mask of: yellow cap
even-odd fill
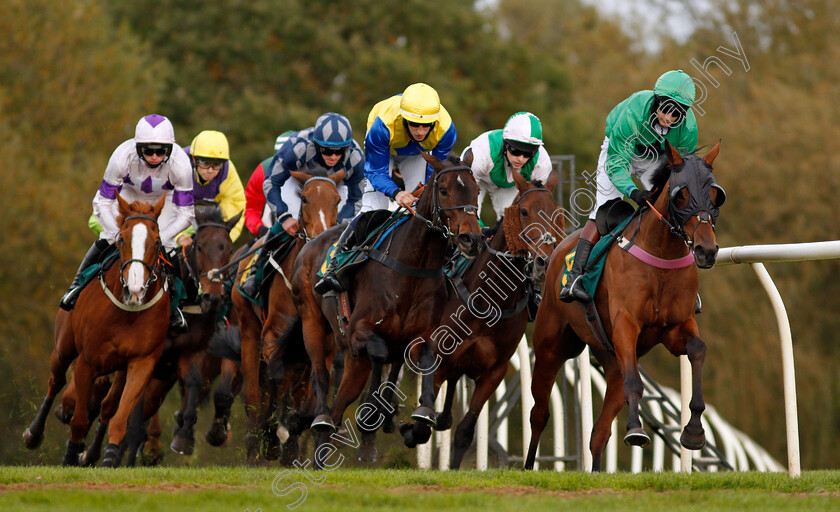
[[[199,157],[228,160],[230,159],[229,146],[228,140],[224,134],[218,131],[210,130],[206,130],[199,133],[193,140],[190,149],[190,154],[194,157]]]
[[[430,124],[438,120],[441,108],[439,96],[435,89],[428,85],[423,83],[416,83],[407,87],[402,96],[400,103],[400,113],[405,120],[418,123]]]

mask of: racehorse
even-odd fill
[[[291,298],[291,279],[294,262],[301,249],[310,238],[315,237],[337,222],[340,197],[337,186],[344,178],[346,172],[342,170],[325,178],[293,170],[289,173],[301,184],[301,208],[298,219],[301,230],[295,240],[288,245],[282,259],[276,252],[273,264],[277,270],[269,284],[266,310],[244,297],[235,285],[232,295],[234,314],[240,327],[241,337],[241,367],[245,382],[244,400],[249,421],[247,442],[247,462],[256,463],[261,452],[269,459],[277,459],[279,449],[279,440],[276,435],[276,421],[269,421],[276,391],[265,373],[266,365],[275,357],[279,357],[277,340],[290,330],[298,315]],[[249,267],[249,261],[245,260],[239,264],[238,283]]]
[[[413,417],[428,417],[433,410],[435,397],[443,381],[448,383],[443,411],[437,415],[434,425],[435,430],[447,430],[452,424],[452,405],[457,382],[465,374],[476,382],[469,406],[469,410],[456,429],[451,467],[457,469],[473,440],[476,421],[481,409],[506,375],[510,360],[524,333],[529,320],[529,302],[544,277],[545,267],[558,238],[563,238],[564,218],[554,199],[553,191],[558,181],[558,173],[553,171],[545,183],[529,183],[515,171],[513,177],[519,193],[512,205],[505,210],[503,221],[485,247],[464,272],[463,278],[453,277],[458,294],[450,297],[441,317],[445,322],[423,342],[434,344],[438,365],[433,360],[417,364],[419,368],[437,367],[434,371],[422,371],[423,391],[420,397],[420,406]],[[419,420],[416,424],[403,424],[400,428],[408,447],[427,441],[431,433],[428,423]]]
[[[45,420],[54,399],[66,382],[66,369],[75,358],[76,364],[73,376],[77,392],[75,410],[70,425],[71,435],[63,461],[64,465],[78,465],[89,423],[87,412],[95,377],[119,370],[126,370],[126,382],[120,399],[110,392],[103,403],[101,419],[110,426],[109,441],[102,466],[115,467],[119,464],[119,445],[125,436],[128,417],[148,384],[154,366],[163,351],[169,316],[170,296],[166,289],[166,280],[161,263],[161,244],[157,220],[166,200],[163,196],[154,207],[138,200],[130,204],[117,194],[119,214],[118,221],[120,229],[116,243],[119,250],[119,262],[100,274],[99,282],[82,290],[73,312],[58,311],[55,329],[56,344],[51,357],[51,375],[47,394],[36,417],[24,434],[24,444],[31,450],[42,441]],[[106,406],[117,401],[118,407]]]
[[[317,272],[329,249],[340,234],[342,228],[332,228],[305,246],[296,260],[292,289],[294,300],[301,318],[305,349],[311,361],[312,385],[317,402],[316,416],[311,426],[316,440],[316,450],[326,444],[348,405],[358,398],[373,369],[368,399],[374,397],[380,385],[382,368],[386,363],[400,361],[409,342],[439,321],[447,291],[442,269],[450,241],[456,243],[466,256],[475,257],[483,240],[476,216],[478,187],[470,169],[453,157],[445,161],[423,154],[434,170],[418,200],[415,212],[393,230],[384,243],[389,249],[373,252],[377,262],[367,262],[354,273],[348,295],[354,309],[349,316],[346,333],[337,320],[337,300],[314,293],[313,284],[318,279]],[[327,405],[329,382],[328,365],[336,349],[336,340],[344,355],[344,371],[331,412]],[[323,461],[316,455],[315,468],[323,467]]]
[[[630,409],[624,440],[628,445],[645,446],[651,441],[640,422],[639,409],[643,388],[637,365],[638,359],[660,342],[675,356],[688,355],[692,371],[691,417],[681,436],[681,445],[689,449],[700,450],[706,442],[700,416],[705,408],[702,394],[701,377],[706,346],[699,336],[694,310],[698,284],[698,269],[714,266],[718,249],[714,227],[720,207],[725,199],[724,191],[715,183],[712,165],[719,152],[720,141],[702,159],[694,154],[684,157],[666,141],[668,164],[653,177],[654,189],[660,191],[651,208],[632,219],[623,231],[620,239],[607,253],[603,275],[597,289],[594,300],[607,339],[600,341],[589,327],[581,304],[560,302],[558,298],[566,256],[577,245],[578,233],[572,234],[559,245],[551,257],[547,274],[545,296],[538,310],[533,337],[535,357],[532,391],[535,402],[530,417],[532,432],[525,468],[533,468],[538,443],[549,416],[548,404],[550,390],[564,361],[579,355],[587,344],[605,370],[607,387],[601,412],[594,426],[590,446],[593,459],[593,471],[600,471],[602,452],[610,436],[611,423],[626,402]]]

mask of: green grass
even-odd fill
[[[341,469],[331,472],[311,472],[310,477],[320,483],[310,482],[303,473],[292,471],[283,477],[282,468],[209,468],[67,469],[50,466],[0,467],[0,511],[137,511],[172,510],[241,512],[245,510],[284,511],[303,495],[298,489],[282,492],[294,484],[308,493],[296,510],[328,511],[335,510],[343,512],[378,510],[534,511],[551,509],[600,511],[607,510],[675,511],[690,510],[716,511],[749,510],[840,510],[840,471],[808,471],[800,479],[791,479],[785,474],[749,473],[699,473],[683,475],[669,473],[615,474],[592,475],[575,472],[526,472],[511,470],[448,472],[409,470],[371,470]]]

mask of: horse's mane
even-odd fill
[[[202,201],[195,204],[195,211],[196,223],[199,225],[209,223],[223,224],[224,222],[221,210],[218,204],[212,201]]]

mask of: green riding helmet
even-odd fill
[[[671,70],[660,76],[656,82],[654,88],[654,94],[661,97],[667,97],[672,99],[685,106],[690,108],[695,100],[695,85],[693,79],[687,74],[681,70]]]

